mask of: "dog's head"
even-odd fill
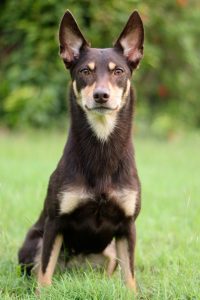
[[[132,13],[125,27],[116,42],[113,48],[99,49],[91,48],[83,36],[76,22],[71,13],[68,10],[64,15],[61,22],[59,34],[60,46],[60,54],[67,68],[69,68],[72,78],[73,91],[79,106],[85,111],[90,123],[94,123],[98,119],[101,123],[108,119],[113,128],[116,118],[117,112],[125,105],[130,89],[130,80],[132,72],[138,65],[143,55],[143,49],[144,33],[142,21],[139,15],[136,11]]]

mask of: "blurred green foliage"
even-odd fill
[[[138,116],[142,124],[146,124],[159,132],[163,130],[167,132],[173,131],[174,127],[180,124],[186,124],[191,126],[200,127],[200,107],[199,103],[200,87],[200,2],[192,0],[165,0],[161,1],[147,0],[143,1],[131,0],[122,1],[116,0],[93,1],[85,0],[74,0],[62,1],[50,0],[46,1],[36,0],[3,0],[0,5],[0,62],[1,66],[0,81],[0,115],[1,125],[15,127],[27,125],[42,127],[48,127],[62,119],[67,107],[66,95],[69,77],[58,55],[58,29],[60,20],[66,9],[70,9],[76,18],[87,40],[91,41],[93,47],[110,47],[119,34],[133,10],[137,9],[141,15],[145,26],[145,54],[140,71],[135,73],[134,80],[137,88],[138,108]]]

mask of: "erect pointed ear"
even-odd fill
[[[60,55],[64,62],[67,68],[69,68],[73,62],[77,59],[78,59],[80,52],[83,48],[89,46],[89,45],[83,36],[74,18],[70,12],[71,11],[67,10],[63,17],[61,21],[59,32],[60,50]]]
[[[129,18],[129,19],[125,27],[116,42],[114,46],[114,47],[122,50],[124,55],[127,59],[129,63],[132,68],[136,68],[140,61],[143,55],[144,30],[142,21],[137,11],[134,11]]]

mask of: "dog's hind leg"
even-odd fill
[[[31,275],[31,270],[36,267],[38,259],[39,255],[40,256],[42,240],[43,236],[45,220],[45,216],[44,212],[42,212],[38,220],[30,229],[27,234],[23,244],[18,253],[18,260],[21,267],[21,270],[22,274],[25,273],[28,275]]]
[[[136,239],[136,232],[135,225],[132,221],[129,226],[129,228],[128,233],[123,236],[117,238],[116,241],[117,257],[119,261],[121,268],[122,275],[127,287],[131,289],[136,293],[136,284],[134,270],[134,254]]]
[[[115,270],[117,266],[117,256],[115,240],[113,239],[111,243],[107,246],[103,252],[103,254],[108,260],[106,272],[107,272],[108,276],[111,276]]]
[[[63,238],[61,234],[60,235],[57,229],[56,220],[52,220],[48,218],[45,224],[43,239],[41,260],[38,275],[38,289],[42,286],[44,286],[51,285],[52,277],[58,258],[62,244],[63,240]]]

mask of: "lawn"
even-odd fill
[[[161,140],[148,137],[137,137],[135,142],[137,164],[142,184],[142,211],[137,221],[136,273],[138,285],[138,299],[192,299],[200,299],[200,161],[200,135],[194,134],[185,134],[171,141]],[[16,134],[0,133],[0,299],[34,299],[35,279],[28,280],[20,277],[17,262],[17,252],[27,230],[36,219],[43,203],[49,176],[53,170],[62,152],[66,134],[55,132],[29,132]],[[108,279],[105,274],[89,269],[55,274],[54,279],[54,286],[42,292],[41,299],[111,300],[135,299],[123,286],[118,270],[112,279]]]

